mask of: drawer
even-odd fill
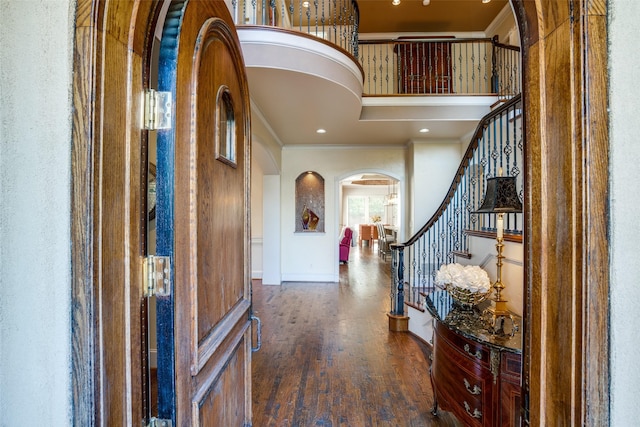
[[[489,348],[482,345],[477,342],[468,339],[452,331],[440,322],[437,322],[436,331],[440,336],[443,339],[449,343],[451,347],[469,359],[474,363],[479,363],[483,365],[483,367],[490,368],[490,361],[491,353]]]
[[[515,384],[519,384],[521,376],[521,355],[516,353],[503,352],[501,362],[500,373],[502,381],[507,381]]]
[[[467,425],[480,426],[493,419],[492,399],[493,391],[493,375],[477,361],[462,354],[446,340],[435,333],[434,338],[434,353],[431,373],[436,394],[439,404],[443,410],[451,411],[462,421]]]

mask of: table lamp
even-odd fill
[[[500,176],[487,179],[487,187],[485,197],[481,206],[475,213],[488,214],[497,214],[496,225],[496,236],[497,262],[496,281],[493,286],[495,292],[494,299],[494,305],[486,310],[491,317],[492,326],[494,328],[499,318],[509,318],[513,321],[512,315],[507,308],[507,301],[503,299],[501,294],[504,287],[501,276],[502,272],[503,248],[503,236],[504,228],[503,215],[506,213],[515,213],[522,212],[522,204],[518,196],[516,186],[516,178],[507,176]]]

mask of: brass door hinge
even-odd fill
[[[172,109],[172,96],[171,92],[159,92],[152,89],[145,90],[144,103],[144,129],[150,130],[167,129],[171,129]]]
[[[157,256],[151,255],[144,258],[143,263],[143,280],[144,294],[146,297],[157,296],[167,296],[171,295],[171,264],[169,256]]]

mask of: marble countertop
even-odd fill
[[[491,332],[491,327],[482,311],[491,305],[491,301],[487,301],[471,309],[464,308],[456,304],[448,292],[444,290],[436,290],[426,296],[426,308],[430,314],[452,330],[456,331],[467,338],[498,349],[502,351],[508,351],[521,354],[522,344],[522,320],[520,316],[513,315],[513,319],[517,329],[513,332],[512,323],[508,319],[504,321],[504,334],[495,334]]]

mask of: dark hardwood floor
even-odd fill
[[[377,247],[351,248],[350,263],[340,266],[340,283],[284,283],[280,286],[263,286],[258,280],[253,283],[254,312],[262,321],[262,349],[253,354],[253,425],[257,427],[276,426],[399,426],[461,426],[450,414],[441,411],[436,418],[430,412],[434,400],[428,372],[428,350],[426,345],[408,333],[389,332],[387,314],[390,304],[390,257],[386,262],[377,256]]]

